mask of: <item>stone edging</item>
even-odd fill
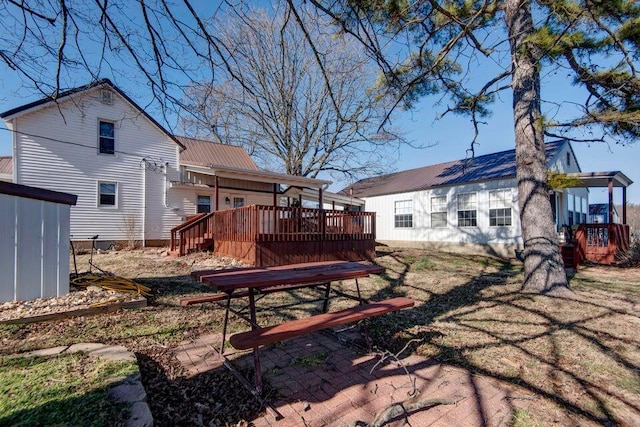
[[[111,385],[108,395],[117,401],[130,404],[130,414],[124,425],[126,427],[149,427],[153,426],[153,418],[149,407],[147,403],[147,397],[146,392],[142,384],[139,371],[137,373],[129,376]],[[110,361],[114,361],[137,362],[135,355],[124,346],[113,346],[97,343],[82,343],[69,346],[61,346],[40,350],[32,351],[16,355],[18,357],[46,357],[78,352],[85,352],[91,356],[98,357]]]

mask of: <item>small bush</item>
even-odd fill
[[[640,233],[631,233],[630,238],[630,245],[629,249],[626,253],[621,256],[620,263],[621,265],[631,267],[640,266]]]

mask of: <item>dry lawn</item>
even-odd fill
[[[640,269],[589,267],[581,269],[571,279],[572,295],[563,298],[518,293],[522,277],[522,266],[493,258],[419,250],[381,248],[376,262],[388,268],[386,275],[359,281],[364,296],[373,300],[403,295],[413,298],[417,303],[414,309],[369,320],[368,326],[373,343],[380,348],[397,352],[409,342],[411,351],[466,370],[520,386],[523,398],[531,401],[527,411],[515,411],[511,424],[520,426],[565,425],[640,425]],[[26,325],[0,326],[0,355],[65,344],[90,341],[125,345],[137,353],[156,422],[187,422],[190,413],[198,412],[184,403],[185,387],[196,389],[204,384],[187,383],[173,353],[175,346],[202,333],[220,329],[223,310],[211,304],[186,307],[179,306],[179,298],[210,291],[189,278],[190,271],[214,266],[209,255],[197,254],[174,260],[151,249],[97,255],[94,260],[101,268],[150,286],[154,291],[147,308],[106,315]],[[318,311],[322,305],[316,301],[304,302],[318,295],[312,291],[299,290],[288,293],[270,294],[260,305],[297,305],[272,309],[261,314],[260,320],[270,323]],[[260,409],[248,403],[251,399],[239,391],[224,404],[237,407],[232,411],[216,413],[215,422],[232,424],[247,418]],[[234,380],[218,372],[217,377],[207,379],[207,392],[213,401],[224,402],[211,385]],[[354,303],[344,299],[336,299],[331,302],[331,311]],[[87,255],[78,258],[78,266],[86,267]],[[242,323],[234,321],[231,330],[245,329]],[[336,284],[350,292],[354,291],[351,284]]]

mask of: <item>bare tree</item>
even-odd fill
[[[192,86],[188,92],[192,117],[183,122],[186,128],[197,136],[215,136],[220,142],[243,146],[264,165],[269,165],[292,175],[315,177],[321,172],[330,172],[333,176],[351,178],[380,173],[389,169],[394,159],[393,149],[403,142],[397,131],[381,127],[388,111],[388,101],[369,89],[375,84],[376,73],[362,49],[354,40],[334,37],[328,19],[302,7],[297,8],[298,17],[304,21],[304,28],[297,24],[290,8],[284,3],[281,9],[270,11],[237,7],[219,15],[209,24],[229,52],[228,69],[218,71],[215,81]],[[303,28],[314,41],[313,48],[322,60],[318,62],[309,44],[305,43]]]
[[[387,114],[385,99],[366,89],[375,82],[360,47],[347,40],[333,39],[326,18],[311,15],[302,7],[293,16],[285,3],[273,10],[254,15],[241,3],[222,2],[220,6],[212,7],[183,0],[172,3],[162,0],[72,2],[68,0],[0,0],[0,62],[19,75],[28,87],[54,100],[61,91],[104,77],[131,88],[144,87],[137,96],[146,102],[145,107],[159,110],[170,129],[180,121],[196,134],[215,134],[222,142],[245,146],[268,166],[274,166],[288,173],[313,177],[323,170],[344,179],[385,171],[394,158],[394,148],[404,141],[391,126],[381,126]],[[303,40],[312,36],[318,45],[313,51]],[[310,32],[306,34],[295,23],[300,19],[305,21]]]

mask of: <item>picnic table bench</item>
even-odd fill
[[[348,323],[411,307],[415,304],[410,298],[398,297],[382,301],[367,303],[361,296],[357,279],[374,274],[381,274],[385,271],[384,267],[345,261],[329,261],[260,268],[196,271],[191,274],[194,278],[220,292],[213,295],[185,299],[180,302],[184,305],[212,301],[227,301],[220,354],[224,354],[224,347],[232,298],[248,298],[249,318],[244,318],[251,324],[251,330],[232,335],[228,341],[233,347],[240,350],[253,349],[256,390],[259,394],[262,387],[260,369],[259,347],[269,344],[304,335]],[[256,317],[256,295],[289,290],[302,287],[324,287],[325,293],[323,313],[266,327],[259,327]],[[360,305],[332,313],[327,312],[331,282],[355,279],[357,296],[333,290],[336,294],[357,300]]]

